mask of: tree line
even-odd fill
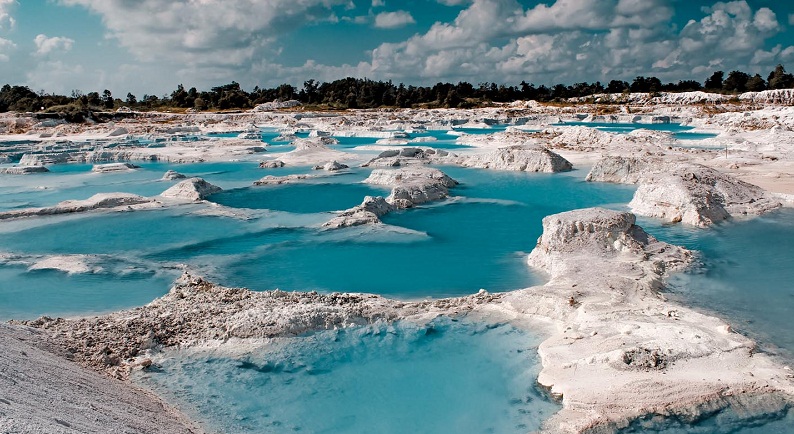
[[[190,109],[200,111],[212,110],[217,111],[249,109],[266,102],[296,100],[305,105],[320,108],[343,109],[394,107],[427,107],[470,108],[489,104],[528,100],[551,102],[606,93],[611,94],[674,92],[696,91],[700,90],[730,94],[771,89],[794,88],[794,75],[787,73],[783,65],[778,65],[765,79],[759,74],[752,75],[739,71],[731,71],[726,77],[723,71],[716,71],[702,83],[694,80],[682,80],[675,83],[664,83],[656,77],[637,76],[633,81],[611,80],[607,84],[582,82],[571,85],[537,86],[523,81],[516,87],[487,82],[476,85],[467,82],[449,83],[438,83],[432,86],[414,86],[366,79],[346,78],[330,82],[305,81],[301,90],[287,83],[271,89],[256,87],[249,93],[236,82],[212,88],[208,91],[199,91],[194,87],[187,89],[181,84],[171,93],[163,96],[143,95],[140,99],[129,92],[124,99],[114,97],[110,91],[84,93],[75,89],[69,96],[35,92],[26,86],[4,85],[0,91],[0,112],[39,112],[55,114],[70,121],[80,122],[93,111],[106,111],[126,107],[136,110]]]

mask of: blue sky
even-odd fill
[[[63,93],[110,90],[118,96],[168,93],[180,83],[202,89],[238,80],[245,88],[291,83],[300,87],[306,79],[330,80],[351,76],[385,79],[412,84],[430,84],[440,81],[496,82],[514,84],[524,80],[538,84],[569,83],[653,75],[667,82],[693,78],[702,81],[714,70],[742,70],[765,75],[779,62],[794,69],[794,1],[744,0],[726,2],[681,0],[455,0],[0,0],[0,82],[29,85],[32,89]]]

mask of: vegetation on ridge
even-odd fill
[[[794,75],[787,73],[783,65],[778,65],[765,79],[758,74],[752,75],[739,71],[732,71],[725,77],[724,71],[716,71],[701,84],[693,79],[664,84],[656,77],[637,76],[631,83],[615,79],[606,84],[581,82],[572,85],[538,86],[523,81],[516,87],[487,82],[476,85],[467,82],[451,83],[438,83],[433,86],[414,86],[349,77],[331,82],[305,81],[302,90],[286,83],[274,88],[255,87],[250,93],[235,82],[199,92],[196,88],[185,89],[181,84],[168,96],[145,95],[139,99],[129,92],[124,100],[114,97],[110,91],[84,93],[76,89],[68,96],[32,91],[29,87],[5,85],[0,90],[0,112],[39,112],[75,122],[97,117],[94,113],[126,107],[133,110],[245,110],[266,102],[296,100],[305,105],[319,109],[344,109],[389,107],[466,108],[524,100],[534,100],[542,102],[557,102],[604,93],[613,94],[699,91],[700,90],[730,94],[771,89],[794,88]]]

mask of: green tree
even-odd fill
[[[750,78],[749,74],[740,71],[734,70],[729,73],[727,78],[724,80],[722,89],[727,92],[745,92],[747,88],[747,83]]]
[[[756,74],[752,77],[750,77],[746,85],[747,90],[757,92],[766,90],[766,81],[758,74]]]
[[[794,88],[794,76],[786,72],[785,68],[780,64],[778,64],[775,69],[775,70],[770,73],[767,79],[769,89],[781,89]]]
[[[704,83],[704,89],[714,91],[721,90],[723,86],[724,72],[722,71],[715,71]]]
[[[102,98],[102,102],[103,106],[107,109],[111,109],[114,108],[114,100],[112,96],[112,94],[110,90],[105,89],[103,92]]]

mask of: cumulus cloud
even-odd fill
[[[471,3],[472,0],[437,0],[438,2],[447,6],[458,6]]]
[[[264,1],[242,0],[148,0],[143,2],[124,0],[57,0],[64,5],[81,5],[100,15],[109,33],[140,60],[158,60],[200,66],[238,66],[249,63],[279,36],[303,24],[325,20],[329,15],[333,6],[348,6],[348,0],[274,0]]]
[[[44,56],[56,52],[66,52],[71,50],[75,42],[74,40],[66,37],[48,37],[44,34],[40,34],[35,37],[34,42],[37,48],[34,54],[38,56]]]
[[[746,0],[713,3],[680,28],[671,23],[677,3],[666,0],[550,0],[529,8],[516,0],[435,0],[445,5],[463,7],[454,20],[437,24],[403,41],[379,44],[352,65],[325,65],[309,60],[297,65],[281,65],[274,61],[279,51],[277,42],[282,35],[300,26],[323,21],[341,8],[350,8],[350,0],[147,0],[139,3],[128,0],[55,0],[64,5],[82,5],[101,16],[109,34],[132,53],[131,65],[146,65],[147,60],[157,62],[157,71],[168,70],[167,80],[201,85],[236,80],[244,84],[273,85],[288,81],[296,85],[309,78],[331,81],[348,75],[426,84],[440,80],[550,83],[604,80],[608,78],[631,79],[638,75],[655,75],[665,81],[686,78],[704,79],[715,70],[747,69],[751,72],[769,70],[775,64],[794,57],[794,47],[770,47],[768,41],[784,29],[776,14],[769,8],[752,8]],[[370,13],[356,18],[342,15],[339,19],[384,28],[395,28],[416,22],[408,11]],[[140,77],[130,65],[126,74],[133,80]],[[371,0],[372,7],[383,7],[385,0]],[[164,81],[162,73],[151,79]]]
[[[99,90],[103,88],[103,71],[92,69],[89,73],[80,65],[72,65],[60,60],[58,61],[41,61],[31,68],[27,73],[27,81],[32,84],[37,88],[64,93],[72,89],[80,89],[88,83],[91,83],[91,90]]]
[[[516,81],[524,79],[540,82],[569,82],[620,77],[630,79],[637,75],[654,75],[676,79],[699,76],[718,68],[736,68],[750,65],[754,58],[760,67],[766,67],[778,59],[782,50],[767,54],[757,52],[763,48],[766,40],[782,30],[775,14],[769,8],[752,9],[745,0],[717,4],[703,11],[706,15],[699,20],[692,20],[678,31],[668,22],[673,13],[669,2],[658,0],[619,0],[615,1],[563,0],[526,9],[513,0],[475,0],[453,22],[436,24],[427,31],[400,43],[386,43],[373,50],[371,62],[374,74],[396,79],[407,77],[425,81],[429,79],[462,79],[481,80],[486,76],[495,81]]]
[[[8,39],[0,38],[0,62],[6,62],[10,60],[10,52],[16,48],[16,44],[9,40]]]
[[[13,29],[15,25],[15,20],[11,14],[12,8],[17,4],[17,0],[0,0],[0,29],[5,30]]]
[[[379,28],[390,29],[402,27],[416,22],[413,17],[409,12],[400,10],[401,11],[385,12],[380,13],[375,16],[375,27]]]

